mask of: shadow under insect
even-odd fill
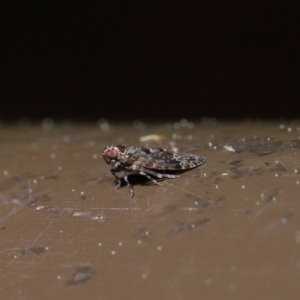
[[[180,175],[187,172],[191,170],[192,169],[187,169],[185,170],[180,170],[164,172],[157,172],[155,173],[165,175],[169,177],[167,177],[157,178],[159,177],[147,175],[149,176],[147,176],[136,173],[127,174],[127,182],[125,179],[125,174],[123,177],[121,173],[118,174],[119,181],[116,178],[115,182],[116,184],[115,189],[118,189],[125,186],[128,186],[130,191],[130,198],[134,197],[133,186],[138,185],[162,185],[161,181],[162,182],[166,180],[170,180],[178,178],[180,178]],[[114,176],[116,175],[115,173]]]
[[[151,180],[144,176],[139,174],[129,174],[128,177],[132,186],[137,185],[155,185],[155,183]],[[189,169],[190,170],[174,171],[168,171],[168,173],[161,172],[157,172],[157,173],[162,174],[167,174],[174,175],[178,176],[175,178],[180,178],[180,174],[181,175],[191,170]],[[120,187],[127,185],[124,178],[121,174],[117,176],[120,177],[121,182],[121,186]],[[169,179],[171,178],[158,178],[154,177],[152,178],[159,182],[161,182]],[[119,181],[115,180],[116,183],[119,183],[117,182]]]
[[[127,176],[130,183],[132,186],[139,185],[155,185],[151,180],[144,176],[137,174],[131,174]],[[119,179],[121,180],[121,186],[120,184],[119,188],[126,186],[127,186],[127,184],[123,176]],[[118,184],[118,181],[117,180],[113,181],[117,184]],[[166,178],[164,178],[160,180],[156,180],[159,181],[163,180]]]

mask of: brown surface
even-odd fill
[[[1,299],[115,299],[299,299],[300,257],[300,123],[280,123],[194,124],[188,123],[147,125],[137,124],[88,126],[54,125],[49,121],[45,121],[43,126],[5,127],[0,128],[0,195],[1,199],[0,224]],[[106,145],[120,143],[131,145],[146,145],[157,146],[205,156],[208,160],[203,166],[182,175],[180,179],[165,180],[162,187],[138,181],[134,186],[135,197],[129,201],[129,191],[125,185],[115,192],[115,181],[101,155],[101,151]],[[156,133],[160,138],[146,142],[140,142],[139,138]]]

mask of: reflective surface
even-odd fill
[[[41,125],[5,126],[0,127],[1,160],[0,165],[0,232],[1,296],[7,299],[56,299],[118,299],[122,298],[159,299],[298,299],[300,295],[299,279],[300,271],[300,123],[217,123],[208,121],[196,123],[182,120],[177,123],[155,124],[110,124],[103,120],[96,125],[53,124],[49,119]],[[164,180],[162,186],[154,185],[137,176],[131,179],[136,196],[130,201],[128,188],[125,183],[118,191],[114,189],[116,183],[101,155],[103,148],[111,144],[140,145],[165,148],[204,156],[208,159],[204,165],[181,175],[179,179]]]

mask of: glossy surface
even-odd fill
[[[300,299],[300,123],[236,123],[232,124],[194,123],[183,121],[173,124],[133,124],[65,125],[46,123],[41,126],[1,126],[0,131],[0,230],[0,265],[2,282],[0,292],[3,299],[235,299]],[[125,184],[115,192],[115,181],[102,157],[101,151],[107,145],[115,143],[159,147],[205,156],[207,160],[204,165],[184,174],[178,179],[164,180],[162,186],[153,185],[137,176],[131,179],[136,193],[132,201],[128,199],[128,190]]]

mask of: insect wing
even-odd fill
[[[134,147],[136,148],[128,149],[126,156],[126,162],[130,164],[135,165],[149,169],[158,170],[182,170],[189,169],[197,167],[201,165],[205,162],[205,157],[199,156],[183,153],[179,153],[168,151],[158,148],[154,148]]]

